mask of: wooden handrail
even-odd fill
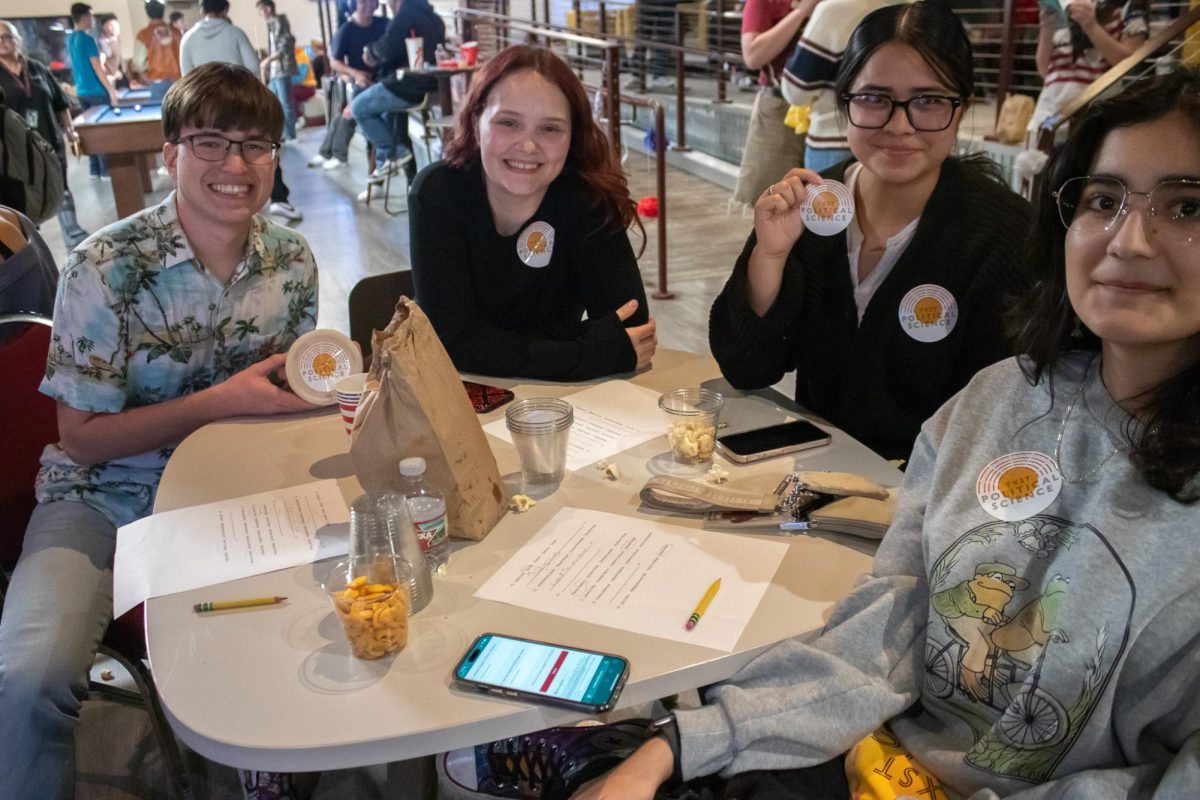
[[[1200,4],[1183,12],[1163,30],[1143,43],[1135,52],[1113,66],[1063,107],[1053,124],[1040,128],[1037,148],[1047,153],[1052,152],[1056,132],[1062,125],[1068,123],[1072,117],[1133,70],[1138,65],[1200,19]]]

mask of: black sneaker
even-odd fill
[[[608,771],[630,755],[647,740],[648,719],[632,719],[606,725],[553,728],[442,754],[436,759],[439,778],[439,796],[451,800],[474,800],[478,798],[506,798],[514,800],[565,800],[584,783]]]

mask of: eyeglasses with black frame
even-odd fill
[[[278,144],[269,140],[256,138],[239,140],[234,140],[215,133],[201,133],[179,137],[175,144],[187,143],[195,157],[201,160],[212,162],[223,162],[233,147],[237,146],[242,158],[247,164],[260,165],[273,161],[279,148]]]
[[[1200,179],[1184,178],[1161,181],[1148,192],[1130,192],[1120,179],[1109,176],[1080,176],[1068,180],[1053,194],[1060,218],[1065,227],[1092,234],[1112,233],[1116,228],[1119,219],[1129,214],[1131,197],[1144,197],[1147,202],[1147,218],[1155,235],[1161,239],[1178,243],[1192,243],[1200,240]]]
[[[955,112],[963,103],[962,98],[942,95],[917,95],[901,102],[885,94],[864,92],[843,94],[841,99],[847,104],[849,120],[855,127],[867,129],[881,129],[887,125],[898,108],[903,109],[910,124],[915,130],[927,132],[944,131],[952,123]]]

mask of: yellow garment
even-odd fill
[[[793,129],[797,135],[803,135],[808,132],[810,121],[809,115],[810,107],[806,106],[790,106],[785,118],[785,125]]]
[[[948,800],[948,796],[936,777],[922,766],[907,752],[884,726],[852,747],[845,759],[845,769],[850,791],[850,800],[893,800],[909,797],[925,800]]]
[[[312,67],[311,61],[307,47],[299,46],[295,48],[295,56],[299,74],[303,78],[295,85],[306,86],[316,88],[317,84]]]

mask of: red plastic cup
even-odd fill
[[[460,47],[461,59],[465,66],[475,66],[477,63],[479,46],[477,41],[464,42]]]

